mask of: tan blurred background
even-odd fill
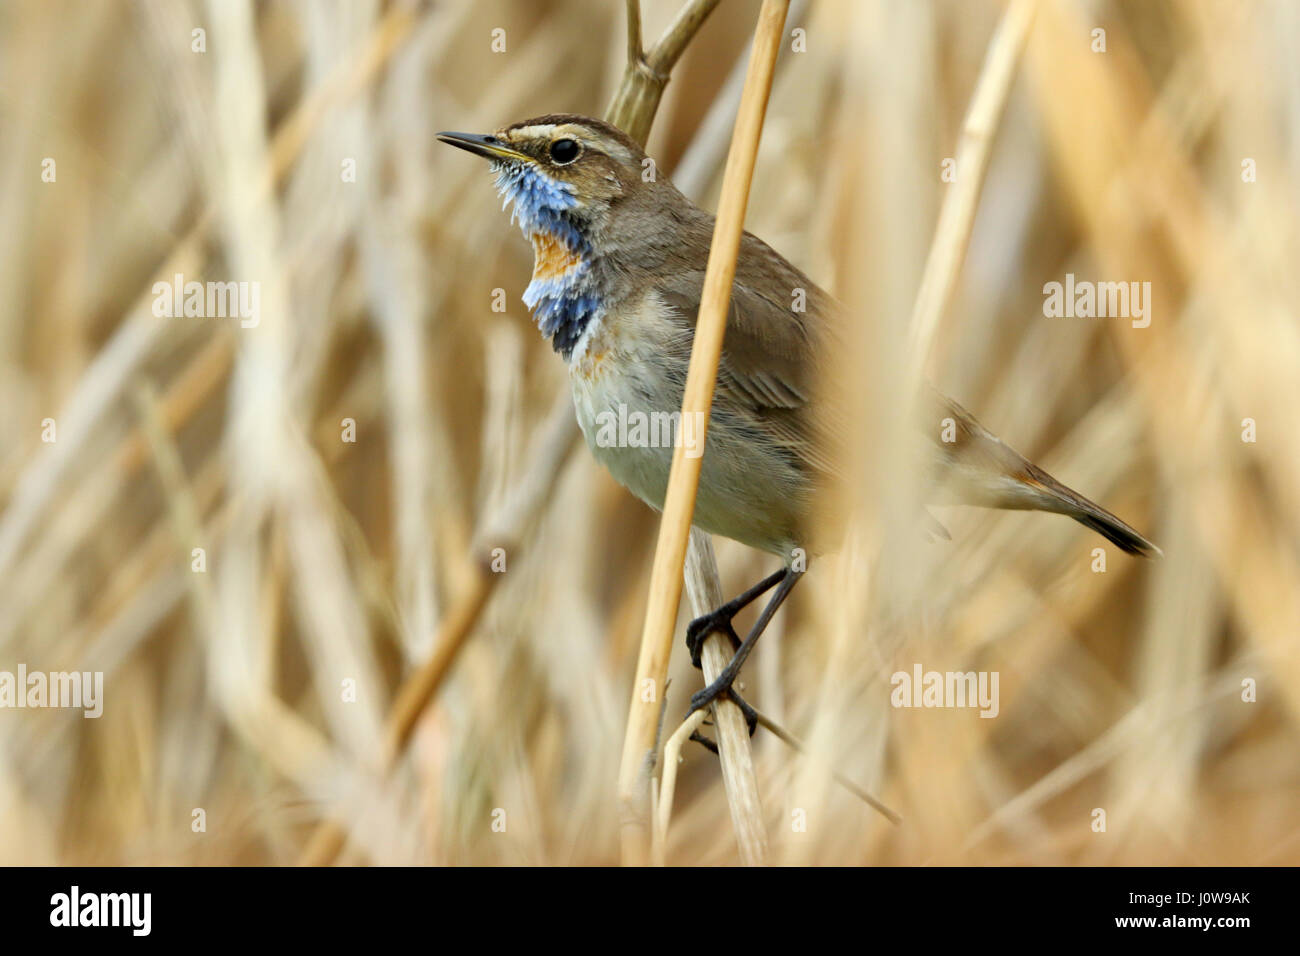
[[[0,709],[0,863],[293,863],[326,818],[344,821],[343,863],[610,863],[618,860],[617,770],[658,519],[566,439],[548,468],[549,415],[566,375],[520,303],[532,258],[479,163],[432,140],[438,129],[484,132],[540,112],[603,113],[625,63],[623,3],[600,0],[457,0],[420,4],[299,0],[7,0],[0,20],[0,669],[103,671],[105,712]],[[1122,556],[1062,517],[939,509],[952,541],[894,551],[853,548],[815,564],[745,670],[746,696],[810,743],[804,756],[761,731],[754,744],[774,861],[806,863],[1300,863],[1300,65],[1300,4],[1284,0],[1046,0],[1038,11],[996,138],[967,259],[940,340],[937,382],[1012,445],[1154,538],[1167,556],[1148,563]],[[996,0],[813,0],[790,20],[767,120],[746,226],[856,308],[867,341],[909,319],[965,112],[1002,7]],[[712,208],[757,0],[724,0],[677,66],[650,137],[648,151],[689,196]],[[667,859],[681,864],[734,862],[737,852],[715,757],[693,746],[682,764]],[[481,608],[390,776],[378,773],[393,697],[467,609]],[[1000,714],[890,707],[890,673],[925,669],[999,672]],[[1077,278],[1152,283],[1152,322],[1043,316],[1043,285]],[[258,282],[260,320],[154,316],[154,285],[184,279]],[[774,568],[770,558],[717,541],[725,591],[734,594]],[[667,719],[674,725],[699,682],[677,640]],[[904,817],[895,827],[829,778],[835,767]],[[681,0],[644,0],[646,41],[658,36]],[[478,559],[500,543],[506,568],[487,586]],[[850,359],[868,381],[886,359],[867,348]],[[541,474],[537,520],[516,518]]]

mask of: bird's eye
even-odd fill
[[[562,138],[553,142],[550,147],[550,159],[557,165],[568,165],[577,159],[581,151],[579,144],[575,140],[568,138]]]

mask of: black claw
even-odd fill
[[[745,718],[749,734],[752,737],[756,731],[758,723],[758,715],[754,708],[747,703],[731,685],[735,677],[725,672],[711,684],[693,695],[687,717],[696,711],[708,706],[719,698],[724,697],[728,698],[740,708]]]
[[[741,641],[731,621],[732,614],[724,608],[692,620],[688,626],[686,634],[686,643],[693,666],[697,669],[701,669],[701,655],[704,642],[710,634],[717,632],[725,634],[732,643],[733,651],[740,646]]]
[[[745,718],[750,738],[755,735],[758,724],[758,715],[755,709],[751,706],[732,688],[728,693],[730,698],[741,710]]]
[[[694,667],[701,669],[700,653],[703,643],[709,634],[719,632],[726,634],[731,642],[734,651],[738,651],[742,643],[731,622],[736,614],[787,576],[788,571],[784,569],[771,575],[746,592],[709,613],[696,618],[689,623],[686,635],[686,642]]]
[[[705,617],[693,619],[688,625],[685,641],[693,666],[697,669],[701,668],[701,656],[703,641],[712,630],[710,617]]]
[[[770,576],[740,596],[715,610],[692,621],[687,628],[686,642],[695,668],[701,668],[700,652],[705,638],[711,633],[720,632],[727,634],[735,649],[732,659],[713,682],[692,696],[687,716],[707,706],[720,697],[727,696],[742,710],[751,736],[755,733],[759,716],[732,687],[755,643],[803,572],[787,568]],[[772,587],[776,588],[747,637],[741,642],[731,622],[736,613]],[[691,737],[716,752],[716,744],[697,732]]]
[[[699,743],[716,755],[718,755],[719,751],[716,743],[711,739],[696,731],[691,736],[689,739]]]

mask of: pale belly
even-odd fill
[[[680,423],[681,384],[685,376],[685,360],[668,358],[664,345],[676,332],[670,321],[643,310],[607,315],[580,354],[575,354],[569,368],[577,420],[592,453],[617,481],[656,510],[662,510],[675,443],[684,443],[688,453],[697,456],[704,451],[697,422]],[[790,560],[792,551],[799,546],[799,529],[806,503],[801,480],[788,463],[764,448],[740,417],[715,404],[695,507],[694,525]]]

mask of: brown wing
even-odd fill
[[[761,241],[745,233],[733,289],[716,389],[715,409],[721,403],[748,412],[749,423],[798,462],[816,480],[836,474],[834,444],[843,427],[827,421],[826,409],[815,409],[817,354],[825,348],[830,330],[824,314],[835,306],[831,297]],[[655,288],[662,298],[678,315],[687,333],[693,333],[703,282],[703,271],[676,274]],[[692,335],[683,335],[682,346],[689,351]],[[805,311],[795,311],[796,300]]]
[[[814,394],[834,391],[816,380],[818,355],[836,347],[834,316],[840,308],[834,300],[765,244],[746,233],[742,241],[717,384],[717,402],[748,413],[748,424],[761,431],[774,448],[781,449],[813,485],[840,478],[839,463],[849,424],[834,402],[817,402]],[[1054,511],[1070,515],[1133,554],[1160,553],[1156,547],[1111,513],[1063,485],[990,433],[960,405],[930,387],[922,407],[920,426],[937,447],[939,497],[992,507]],[[702,271],[679,273],[656,288],[665,302],[677,313],[683,333],[675,345],[689,355],[703,281]],[[795,311],[796,290],[802,290],[806,311]]]

